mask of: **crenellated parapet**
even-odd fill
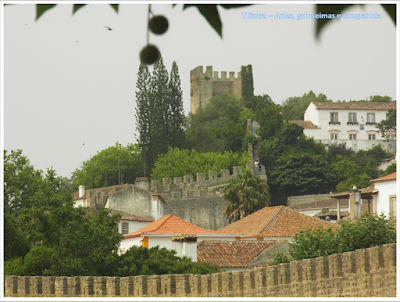
[[[238,98],[242,98],[242,84],[241,73],[239,70],[236,77],[236,72],[232,71],[221,71],[221,76],[218,75],[218,71],[213,71],[212,66],[206,66],[205,72],[203,72],[203,66],[199,66],[190,71],[191,93],[191,112],[195,113],[198,108],[204,108],[208,103],[212,97],[226,93],[234,96]]]
[[[165,178],[161,181],[151,181],[151,191],[154,193],[162,194],[164,198],[169,199],[182,198],[189,197],[187,198],[202,196],[220,196],[217,191],[218,187],[228,184],[229,180],[237,174],[242,173],[242,168],[239,166],[233,166],[233,173],[231,176],[228,169],[221,169],[221,175],[219,178],[217,171],[209,171],[207,178],[205,173],[196,173],[196,178],[194,182],[192,174],[181,177],[174,177],[173,181],[169,178]]]
[[[396,243],[344,253],[264,267],[246,270],[228,271],[206,275],[194,274],[170,274],[146,276],[147,275],[122,277],[88,276],[71,277],[63,276],[18,276],[8,275],[4,276],[4,297],[95,297],[154,297],[158,298],[167,297],[285,297],[350,297],[397,297],[396,261]]]

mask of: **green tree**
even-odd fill
[[[169,134],[168,143],[170,147],[175,147],[182,148],[183,146],[185,137],[184,132],[184,124],[185,120],[184,113],[182,93],[181,84],[177,63],[174,61],[172,65],[169,81],[170,98],[169,105],[170,115],[169,130]]]
[[[379,174],[379,177],[383,177],[392,173],[396,172],[396,163],[397,162],[393,163],[387,167],[384,171],[381,171],[383,172]]]
[[[192,149],[191,151],[184,149],[181,150],[177,148],[170,148],[169,152],[159,157],[158,161],[156,163],[151,176],[151,180],[161,180],[165,178],[183,177],[185,175],[191,175],[195,178],[197,173],[205,173],[208,178],[208,171],[217,171],[220,177],[221,169],[229,169],[231,174],[232,172],[233,166],[240,166],[245,167],[248,160],[248,156],[247,152],[241,153],[226,152],[222,153],[213,152],[203,153],[197,152],[197,150]]]
[[[8,214],[4,215],[4,261],[20,257],[23,257],[29,252],[31,245],[24,233],[17,227],[17,223],[15,219],[12,215],[8,213]]]
[[[348,220],[344,220],[339,228],[334,229],[330,227],[305,230],[297,233],[289,245],[289,249],[287,254],[279,252],[272,255],[273,260],[270,265],[275,265],[281,263],[286,263],[295,260],[301,260],[305,259],[331,255],[332,254],[343,253],[377,246],[381,246],[385,244],[396,243],[396,228],[393,221],[387,220],[383,214],[377,215],[368,215],[364,214],[360,219],[354,221]]]
[[[261,111],[257,115],[256,113],[256,118],[260,126],[257,133],[261,136],[262,139],[269,139],[278,134],[281,130],[284,124],[281,113],[281,109],[279,105],[272,104],[267,106]]]
[[[288,196],[325,193],[333,190],[336,183],[336,177],[329,169],[328,163],[324,161],[321,155],[298,154],[300,155],[291,155],[286,158],[282,158],[278,160],[277,166],[271,173],[272,177],[275,181],[275,185],[282,191],[287,192]]]
[[[332,100],[328,99],[325,94],[321,93],[317,96],[311,89],[308,94],[304,93],[302,97],[290,97],[283,102],[282,106],[283,120],[304,120],[304,112],[307,108],[311,102],[332,102]]]
[[[137,143],[136,145],[130,144],[124,147],[117,142],[115,145],[103,150],[99,152],[88,160],[84,161],[81,165],[80,169],[76,169],[73,173],[73,183],[74,193],[78,189],[79,185],[83,185],[89,189],[117,185],[123,183],[134,183],[136,178],[144,175],[142,150]]]
[[[386,119],[380,122],[375,126],[380,130],[377,132],[381,133],[381,136],[384,137],[388,137],[388,133],[396,134],[396,109],[391,109],[387,112],[386,117]]]
[[[247,99],[253,96],[254,96],[254,90],[253,77],[252,68],[251,64],[246,66],[241,66],[241,74],[242,90],[242,94],[243,98]]]
[[[121,255],[118,263],[118,267],[115,274],[122,277],[126,276],[147,275],[178,274],[208,274],[220,272],[218,266],[207,263],[199,263],[193,262],[189,257],[180,257],[176,256],[176,251],[156,246],[149,249],[144,247],[132,246],[127,252]]]
[[[347,191],[351,189],[355,186],[358,188],[365,188],[371,185],[370,179],[371,180],[372,178],[365,172],[361,174],[356,174],[340,182],[336,187],[336,192],[343,192]]]
[[[230,180],[228,185],[224,188],[223,200],[230,203],[225,209],[224,212],[225,217],[230,224],[263,208],[269,206],[270,202],[270,197],[269,188],[266,182],[259,177],[254,175],[249,169],[245,169],[242,173],[237,174],[234,178]]]
[[[186,132],[186,149],[195,149],[200,152],[218,152],[231,151],[235,152],[242,149],[242,142],[246,133],[247,122],[246,118],[251,115],[249,111],[245,111],[243,107],[243,100],[240,100],[235,97],[228,94],[222,94],[211,98],[209,103],[203,108],[199,108],[195,114],[189,114],[188,125]]]

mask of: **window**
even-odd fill
[[[349,113],[349,119],[347,123],[349,126],[349,124],[353,124],[357,125],[358,124],[357,119],[356,113]]]
[[[128,234],[129,232],[129,224],[124,222],[123,224],[122,222],[122,234]]]
[[[349,134],[349,139],[352,140],[356,140],[356,134]]]
[[[375,113],[367,113],[367,123],[365,124],[370,125],[374,125],[375,123]]]
[[[396,220],[396,218],[397,204],[396,206],[397,199],[395,195],[391,195],[393,196],[389,196],[390,202],[390,219]]]
[[[368,137],[369,140],[375,140],[375,134],[369,134]]]
[[[339,124],[340,126],[340,122],[338,122],[338,113],[336,112],[331,112],[330,115],[330,120],[329,124]]]
[[[331,134],[331,139],[333,140],[337,140],[338,138],[338,134]]]

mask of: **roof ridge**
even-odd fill
[[[262,234],[264,230],[268,228],[271,223],[276,220],[279,215],[279,214],[285,206],[281,205],[280,206],[281,208],[279,210],[273,217],[257,235],[261,234],[261,232]]]

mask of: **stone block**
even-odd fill
[[[196,182],[199,183],[205,181],[205,173],[196,173]]]
[[[187,184],[189,184],[193,183],[193,176],[191,175],[187,175],[183,176],[183,182]]]
[[[221,169],[221,178],[228,178],[230,177],[230,173],[228,169]]]
[[[234,166],[233,169],[233,175],[236,175],[242,173],[242,169],[241,166]]]
[[[162,180],[163,186],[164,188],[168,188],[168,185],[171,184],[171,179],[169,178],[163,178]]]
[[[209,171],[209,180],[216,179],[217,179],[217,172],[215,171]]]

